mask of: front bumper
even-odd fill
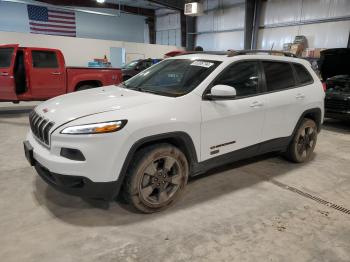
[[[26,139],[24,148],[26,157],[31,165],[35,167],[36,171],[43,180],[56,189],[69,194],[88,198],[112,200],[118,195],[122,182],[120,175],[124,157],[122,152],[123,144],[119,139],[124,139],[125,133],[119,131],[118,135],[112,133],[93,136],[73,136],[53,135],[54,137],[51,144],[51,148],[47,148],[38,141],[30,131]],[[60,155],[61,148],[71,148],[81,150],[86,158],[84,161],[79,161],[68,159]]]
[[[24,141],[24,147],[25,155],[27,159],[31,166],[34,166],[39,176],[47,183],[56,189],[62,192],[69,194],[86,198],[98,199],[110,201],[114,199],[118,195],[121,185],[118,181],[108,182],[94,182],[87,178],[82,176],[76,176],[64,175],[51,172],[45,167],[38,162],[34,157],[33,147],[31,145],[28,141]]]
[[[53,173],[41,165],[40,163],[36,162],[34,166],[38,174],[43,180],[54,188],[62,192],[72,195],[79,196],[84,198],[95,199],[99,199],[109,201],[113,200],[117,196],[120,186],[118,185],[118,181],[112,182],[94,182],[85,177],[77,176],[70,176]]]

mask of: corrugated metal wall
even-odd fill
[[[295,35],[305,35],[308,40],[308,47],[330,48],[333,47],[346,47],[349,35],[350,25],[350,0],[269,0],[262,3],[260,26],[258,41],[258,48],[265,49],[269,49],[273,46],[274,49],[282,49],[283,43],[293,42]],[[197,22],[196,45],[201,45],[206,50],[214,50],[243,49],[243,44],[244,10],[244,1],[234,0],[202,0],[205,11],[205,15],[198,17]]]
[[[156,43],[164,45],[172,45],[181,46],[181,22],[180,13],[176,11],[163,8],[156,11]]]
[[[205,11],[205,15],[197,17],[197,22],[196,45],[202,46],[206,50],[216,50],[239,49],[243,49],[244,42],[243,41],[243,33],[245,9],[244,1],[240,0],[206,0],[202,1]]]
[[[262,3],[262,8],[260,26],[265,28],[259,30],[258,43],[258,48],[269,49],[274,45],[274,49],[282,49],[283,43],[292,42],[296,35],[305,35],[308,40],[308,47],[324,48],[341,47],[346,47],[349,35],[350,27],[350,0],[295,0],[291,1],[281,0],[272,0]],[[336,20],[349,19],[346,21],[336,21]]]

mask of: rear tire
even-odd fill
[[[293,162],[298,163],[308,162],[311,158],[317,141],[317,125],[313,120],[305,118],[302,122],[300,126],[299,126],[295,135],[289,146],[285,155],[287,159]]]
[[[184,188],[187,183],[189,171],[188,162],[184,154],[177,148],[168,144],[159,144],[146,147],[137,152],[128,170],[123,189],[124,198],[135,209],[144,213],[151,213],[160,211],[170,206],[181,194]]]

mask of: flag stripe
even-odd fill
[[[74,29],[74,31],[65,30],[51,29],[47,30],[49,29],[47,29],[35,27],[30,27],[30,29],[37,31],[45,32],[47,31],[59,33],[76,33]]]
[[[75,31],[76,27],[72,26],[68,26],[56,24],[43,24],[31,22],[30,23],[31,26],[42,27],[46,27],[61,28],[74,29]]]
[[[38,34],[56,35],[63,36],[67,36],[76,37],[76,34],[74,33],[61,33],[61,32],[59,33],[47,31],[47,32],[38,31],[32,30],[31,33]]]
[[[57,15],[53,15],[49,14],[49,19],[52,18],[58,19],[71,20],[75,21],[75,17],[66,17]]]
[[[50,9],[47,11],[52,12],[65,15],[75,15],[75,13],[73,12],[63,11]]]
[[[49,19],[48,22],[58,23],[67,24],[74,24],[75,26],[75,22],[69,21],[62,21],[54,19]]]

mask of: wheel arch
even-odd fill
[[[121,188],[127,173],[130,164],[136,153],[143,148],[151,145],[158,144],[167,143],[177,147],[184,153],[189,163],[190,172],[198,162],[198,159],[195,147],[192,138],[185,132],[180,131],[178,132],[173,132],[154,135],[143,138],[135,142],[131,147],[125,159],[118,178],[117,182],[116,195],[118,194]]]
[[[75,89],[74,89],[75,91],[80,87],[84,85],[90,85],[96,87],[100,87],[102,86],[102,82],[98,80],[82,80],[84,81],[80,81],[75,85]]]
[[[322,119],[322,112],[320,108],[313,108],[305,111],[303,113],[300,117],[294,129],[292,138],[295,134],[297,130],[301,123],[302,123],[303,119],[308,118],[316,122],[317,129],[319,133],[321,129]]]

